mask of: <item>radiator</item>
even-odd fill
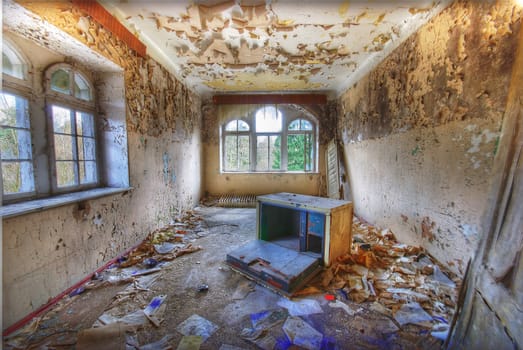
[[[256,195],[249,194],[245,195],[226,194],[219,197],[218,201],[217,206],[224,207],[244,208],[248,207],[252,208],[256,207]]]

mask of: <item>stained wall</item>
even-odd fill
[[[70,40],[79,42],[83,49],[66,56],[53,52],[53,46],[65,44],[50,42],[49,35],[21,24],[9,35],[33,62],[31,73],[35,81],[32,97],[37,113],[45,112],[41,77],[45,68],[51,63],[66,62],[88,71],[97,85],[98,98],[102,101],[98,115],[103,129],[112,126],[106,122],[113,113],[125,113],[127,124],[127,143],[129,162],[130,191],[15,217],[3,219],[3,328],[7,327],[44,304],[51,298],[75,284],[110,260],[137,244],[150,232],[171,222],[175,217],[198,203],[201,195],[201,103],[199,97],[190,91],[170,73],[149,57],[139,57],[127,48],[125,44],[67,3],[61,2],[57,8],[43,4],[42,17],[70,35]],[[83,61],[88,52],[95,52],[105,60],[109,60],[121,67],[119,72],[106,72],[89,69]],[[84,18],[84,31],[78,29],[79,18]]]
[[[517,36],[520,29],[521,9],[509,1],[489,2],[457,1],[425,25],[398,48],[374,70],[339,97],[339,135],[343,143],[356,214],[364,219],[382,226],[391,228],[401,241],[424,246],[429,252],[456,272],[463,273],[467,262],[474,253],[481,234],[481,218],[487,205],[487,193],[492,175],[492,167],[506,106],[508,90],[517,46]]]

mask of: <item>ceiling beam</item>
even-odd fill
[[[106,29],[111,32],[117,37],[125,43],[141,57],[146,57],[146,46],[133,34],[124,26],[101,5],[97,1],[87,0],[72,0],[73,4],[85,12],[104,27]]]
[[[213,95],[213,103],[218,105],[223,104],[327,104],[327,96],[324,94],[249,94],[226,94],[224,95]]]

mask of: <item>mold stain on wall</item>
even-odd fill
[[[355,212],[368,220],[393,229],[402,241],[422,244],[439,260],[446,263],[458,273],[463,273],[464,266],[475,250],[480,234],[479,223],[487,201],[487,193],[492,165],[506,104],[521,18],[521,9],[508,2],[492,3],[457,1],[434,18],[408,39],[369,74],[342,95],[339,101],[338,134],[343,141],[355,202]]]

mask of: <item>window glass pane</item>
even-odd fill
[[[282,129],[282,117],[280,112],[273,106],[265,106],[256,112],[256,132],[280,132]]]
[[[290,123],[288,129],[291,130],[300,130],[300,120],[298,119],[299,120],[294,120],[294,121]]]
[[[256,170],[261,171],[268,170],[268,166],[269,162],[268,158],[269,138],[268,136],[258,136],[257,139],[257,151],[256,166]]]
[[[313,130],[312,125],[309,121],[305,120],[301,120],[301,130]]]
[[[241,135],[243,136],[239,136],[239,145],[238,150],[239,156],[238,154],[239,162],[239,169],[237,170],[244,171],[248,171],[250,168],[250,149],[249,136],[245,135]]]
[[[69,70],[61,69],[57,69],[59,70],[54,71],[51,76],[51,89],[58,92],[70,95],[71,94],[70,89],[70,74]]]
[[[4,44],[2,55],[2,62],[3,60],[2,71],[3,73],[14,77],[20,79],[25,79],[24,70],[25,62],[21,59],[17,53],[8,46]]]
[[[54,134],[54,140],[55,156],[56,160],[73,160],[75,159],[73,151],[73,145],[74,137],[69,135],[62,135]]]
[[[249,125],[245,122],[241,120],[234,120],[226,124],[225,130],[228,131],[248,131],[249,129]]]
[[[288,158],[288,171],[313,171],[314,157],[314,138],[312,134],[299,134],[297,135],[289,135],[287,145],[288,150],[287,154]]]
[[[31,140],[31,136],[30,131],[21,129],[4,128],[0,130],[1,139],[0,137],[0,148],[2,155],[2,160],[12,160],[16,159],[25,160],[32,160]]]
[[[96,162],[94,161],[80,161],[79,163],[79,167],[80,183],[83,184],[94,183],[97,181],[96,168]]]
[[[60,187],[75,185],[77,184],[75,177],[74,164],[76,164],[72,161],[57,161],[56,164],[56,168],[57,186]]]
[[[95,140],[92,138],[86,138],[78,137],[77,140],[78,144],[77,145],[79,153],[79,156],[78,154],[80,160],[96,160],[95,151]]]
[[[34,179],[33,166],[31,161],[22,161],[18,162],[2,161],[2,172],[3,190],[4,194],[11,194],[29,192],[34,192]]]
[[[228,131],[237,131],[237,128],[238,120],[233,120],[226,125],[225,130]]]
[[[74,75],[74,96],[78,98],[83,100],[90,101],[91,99],[91,91],[89,86],[87,82],[80,74],[76,73]]]
[[[249,129],[249,125],[245,122],[241,120],[238,120],[238,130],[241,131],[248,131]]]
[[[89,136],[94,137],[94,119],[92,115],[87,113],[80,112],[76,112],[76,122],[77,134],[80,135]]]
[[[61,133],[72,134],[71,112],[69,109],[56,106],[52,106],[53,129],[55,133]]]
[[[309,121],[302,119],[298,119],[296,120],[295,120],[289,124],[289,130],[311,130],[313,129],[312,125]]]
[[[26,99],[12,94],[6,93],[2,93],[0,96],[0,125],[4,126],[8,126],[29,129],[29,122],[28,103]]]
[[[3,190],[5,194],[11,194],[29,192],[34,192],[34,176],[32,158],[32,146],[28,110],[28,103],[26,99],[18,96],[6,93],[1,93],[0,98],[0,149],[2,161],[2,168]]]
[[[256,170],[260,171],[264,171],[277,170],[281,169],[281,136],[257,136],[257,151]]]
[[[281,168],[281,137],[279,136],[270,136],[269,154],[270,156],[269,163],[271,167],[270,170],[280,170]]]
[[[224,163],[225,170],[233,171],[238,169],[238,154],[237,143],[238,137],[235,135],[225,136],[225,156]]]
[[[287,145],[288,150],[287,154],[288,160],[288,171],[304,171],[305,167],[305,156],[306,142],[305,135],[301,134],[299,135],[289,135]]]

